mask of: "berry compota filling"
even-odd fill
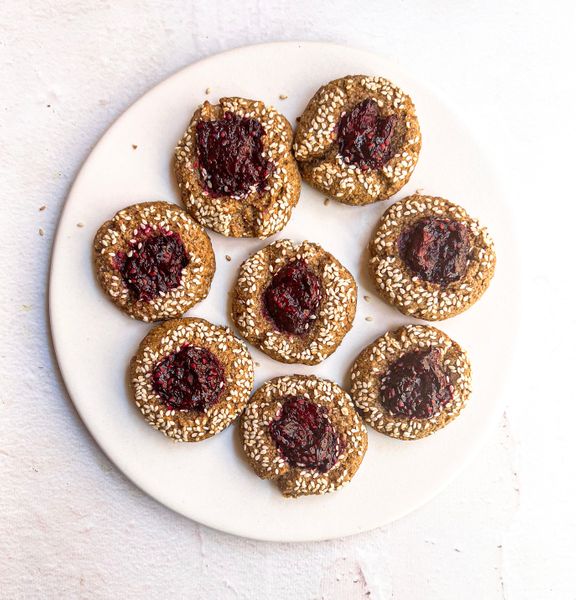
[[[392,137],[397,119],[396,115],[381,116],[378,104],[375,100],[368,98],[355,105],[352,110],[342,115],[336,130],[336,137],[340,154],[347,163],[352,163],[363,169],[377,169],[382,167],[395,153]]]
[[[323,288],[321,281],[304,260],[298,259],[283,266],[274,276],[265,291],[263,301],[267,312],[278,329],[285,332],[295,334],[304,334],[309,327],[311,322],[316,318],[322,298]]]
[[[424,350],[418,350],[407,352],[392,363],[381,377],[381,394],[383,404],[391,414],[409,418],[413,417],[423,419],[429,418],[443,409],[452,398],[452,388],[449,378],[442,367],[440,352],[436,349],[431,348]]]
[[[179,235],[169,231],[162,231],[158,233],[151,232],[143,233],[140,238],[130,245],[128,253],[119,253],[116,258],[123,279],[130,292],[136,300],[150,301],[161,294],[180,286],[183,269],[189,264],[189,259],[185,248]]]
[[[205,348],[194,346],[186,346],[177,352],[171,354],[158,363],[152,374],[154,389],[169,407],[178,410],[195,410],[202,411],[214,405],[218,400],[224,388],[225,380],[223,369],[215,355]]]
[[[273,166],[271,162],[265,159],[263,140],[266,132],[260,122],[252,118],[241,117],[231,112],[225,112],[222,118],[209,121],[199,121],[196,130],[199,164],[203,182],[207,189],[216,195],[241,196],[247,194],[253,187],[261,192]]]
[[[409,268],[421,279],[445,286],[462,278],[466,271],[470,249],[470,243],[468,230],[466,224],[448,218],[432,217],[425,217],[403,231],[398,242],[399,254]]]
[[[293,396],[284,399],[280,413],[269,425],[270,434],[281,453],[291,466],[315,469],[322,473],[327,471],[334,466],[343,448],[343,442],[328,418],[326,409],[308,400],[302,396]]]

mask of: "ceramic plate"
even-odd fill
[[[336,538],[381,526],[417,508],[444,487],[480,446],[502,410],[501,386],[511,348],[516,297],[507,215],[489,163],[470,133],[446,102],[391,61],[363,51],[322,43],[278,43],[237,49],[205,59],[182,70],[144,95],[113,124],[86,160],[72,188],[61,217],[53,252],[50,287],[50,319],[57,357],[68,391],[84,423],[107,455],[136,485],[170,508],[211,527],[251,538],[286,541]],[[198,103],[230,95],[259,99],[276,106],[293,124],[319,86],[343,75],[360,73],[387,76],[412,96],[419,115],[423,138],[421,157],[410,182],[392,201],[419,190],[458,202],[493,231],[499,260],[495,279],[484,297],[466,313],[438,325],[470,352],[475,390],[468,406],[456,421],[429,438],[413,442],[396,441],[370,429],[368,453],[354,480],[340,491],[323,496],[285,500],[273,483],[258,479],[244,458],[236,425],[202,443],[176,444],[149,426],[132,403],[127,385],[127,364],[151,325],[129,319],[106,298],[95,280],[90,250],[97,227],[121,208],[134,203],[159,199],[180,202],[172,170],[172,152]],[[280,364],[251,347],[256,367],[256,386],[275,376],[297,373],[319,375],[346,386],[348,370],[360,349],[388,330],[413,321],[379,301],[368,275],[366,246],[377,220],[390,201],[354,208],[332,201],[326,206],[322,195],[304,184],[301,198],[286,229],[267,240],[226,238],[210,232],[217,261],[216,275],[208,297],[187,314],[231,326],[227,299],[241,261],[274,239],[313,240],[332,253],[357,277],[359,302],[354,327],[335,354],[316,367]]]

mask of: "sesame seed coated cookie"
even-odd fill
[[[285,227],[299,198],[301,184],[297,165],[291,153],[293,134],[289,121],[275,109],[259,101],[231,97],[221,99],[216,106],[205,101],[195,112],[189,126],[175,151],[175,171],[183,202],[192,215],[203,225],[226,236],[266,238]]]
[[[316,244],[306,241],[299,244],[290,240],[280,240],[269,245],[249,257],[241,266],[233,294],[232,315],[233,321],[243,337],[276,360],[287,363],[317,364],[325,359],[335,351],[352,325],[356,311],[357,287],[352,275],[336,258]]]
[[[282,494],[288,497],[294,497],[331,492],[341,487],[353,477],[362,462],[368,443],[366,430],[348,394],[335,383],[313,376],[294,375],[275,378],[267,382],[256,391],[242,416],[240,423],[243,446],[250,463],[260,478],[276,480]]]
[[[460,414],[471,393],[471,368],[467,355],[456,342],[434,327],[423,325],[409,325],[387,333],[365,348],[358,356],[351,370],[351,395],[354,402],[363,415],[365,421],[377,430],[391,437],[406,440],[413,440],[427,436],[446,425]]]
[[[156,327],[144,338],[130,364],[130,379],[135,402],[149,424],[174,440],[188,442],[201,441],[216,434],[232,423],[244,408],[252,390],[254,378],[253,362],[245,344],[233,335],[229,329],[198,318],[183,318],[166,322]]]
[[[113,218],[102,225],[95,236],[93,252],[97,278],[101,286],[115,304],[133,318],[145,321],[155,321],[182,316],[191,307],[207,296],[215,270],[215,259],[210,240],[202,228],[181,207],[165,202],[160,201],[136,204],[123,209],[116,213]]]
[[[405,314],[430,321],[443,320],[463,312],[478,300],[488,287],[495,270],[496,258],[493,242],[488,232],[460,206],[442,198],[415,194],[395,203],[383,214],[370,244],[370,265],[373,277],[380,295],[390,304]]]
[[[362,205],[389,198],[407,183],[416,165],[421,145],[420,129],[414,106],[409,96],[389,81],[381,77],[356,75],[335,80],[321,87],[311,99],[299,120],[295,136],[294,153],[304,180],[322,192],[345,204]]]

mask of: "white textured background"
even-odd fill
[[[324,1],[128,0],[1,0],[0,15],[0,598],[98,598],[299,599],[443,600],[576,598],[576,467],[574,368],[575,305],[573,297],[575,221],[574,158],[576,81],[574,75],[576,20],[573,2],[517,0]],[[209,530],[169,511],[134,488],[106,459],[83,428],[64,390],[50,349],[45,302],[51,241],[67,191],[81,163],[110,123],[147,89],[181,67],[209,54],[253,42],[297,39],[335,41],[387,54],[457,103],[494,154],[506,176],[523,270],[522,328],[507,393],[508,409],[483,452],[450,487],[421,510],[387,527],[355,537],[323,543],[287,545],[248,541]],[[499,333],[486,324],[486,333],[497,345]]]

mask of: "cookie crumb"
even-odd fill
[[[37,209],[41,212],[47,209],[47,206],[45,205],[43,205],[41,206]]]
[[[279,97],[280,100],[284,100],[288,98],[289,97],[285,94],[280,94]]]
[[[138,146],[136,144],[132,144],[132,147],[134,150],[137,149]]]
[[[43,228],[39,228],[38,233],[40,236],[44,236],[44,232],[45,233]]]
[[[325,198],[323,204],[326,206],[330,203],[330,199],[329,198]]]
[[[366,295],[363,297],[366,302],[370,302],[370,296]]]
[[[226,261],[230,262],[232,260],[231,257],[232,256],[226,255],[225,256]]]
[[[84,227],[84,223],[80,222],[79,222],[75,225],[79,228],[83,228]]]
[[[208,87],[205,90],[205,94],[207,95],[211,93],[211,89],[212,88]]]
[[[255,361],[254,363],[255,367],[259,367],[261,366],[259,362]]]
[[[369,322],[373,321],[373,317],[371,316],[367,316],[366,318],[365,316],[365,320]]]

